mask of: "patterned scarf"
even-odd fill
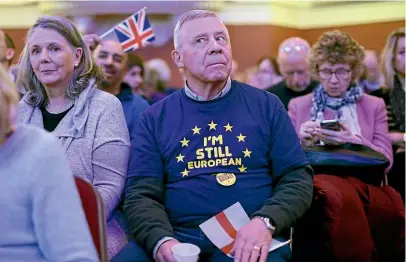
[[[319,120],[323,120],[323,113],[325,108],[329,108],[333,110],[338,110],[342,107],[347,105],[354,104],[359,100],[363,92],[361,88],[357,85],[353,85],[350,87],[342,98],[330,97],[321,85],[317,86],[313,92],[311,114],[311,121]]]
[[[397,127],[401,132],[405,132],[405,92],[403,87],[400,81],[397,76],[395,76],[394,87],[391,91],[389,96],[390,98],[390,104],[391,104],[395,122]]]

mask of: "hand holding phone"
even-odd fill
[[[321,122],[320,125],[321,128],[324,129],[335,131],[340,131],[341,129],[340,122],[337,120],[325,120]]]

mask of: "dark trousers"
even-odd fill
[[[198,227],[193,229],[175,229],[175,236],[178,241],[193,244],[200,247],[201,251],[199,261],[222,262],[233,261],[233,259],[227,256],[215,246],[210,241]],[[132,240],[115,256],[111,260],[111,262],[152,262],[153,258],[148,254],[133,240]],[[285,262],[291,260],[291,251],[289,245],[286,245],[269,253],[267,262]],[[278,240],[284,241],[287,239],[275,238]]]

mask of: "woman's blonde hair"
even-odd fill
[[[14,123],[16,115],[18,100],[18,93],[8,74],[4,68],[0,64],[0,145],[5,141],[6,137],[11,130],[11,128]]]
[[[319,78],[318,68],[324,63],[337,64],[349,64],[352,72],[352,80],[357,79],[362,74],[363,68],[363,61],[365,56],[363,47],[358,44],[359,43],[346,33],[337,30],[326,32],[321,35],[311,49],[309,59],[308,57],[311,74],[317,79]]]
[[[391,89],[394,87],[394,83],[395,69],[394,70],[395,55],[397,44],[399,38],[405,37],[405,28],[399,28],[391,33],[387,39],[386,44],[382,52],[381,59],[381,65],[383,74],[385,79],[386,87]]]
[[[82,48],[83,52],[81,59],[73,74],[72,80],[65,93],[67,97],[73,99],[78,96],[88,85],[90,79],[95,79],[97,85],[103,79],[101,71],[94,63],[90,50],[85,43],[79,31],[71,21],[63,17],[55,16],[43,16],[37,20],[33,27],[27,32],[27,40],[37,28],[51,29],[55,31],[65,38],[72,47],[78,48]],[[20,59],[20,68],[17,82],[18,86],[23,86],[27,91],[28,95],[25,96],[25,102],[30,105],[35,106],[45,106],[48,102],[47,94],[44,87],[35,74],[30,61],[30,52],[26,43]]]

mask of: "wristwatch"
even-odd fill
[[[262,220],[263,221],[264,221],[266,227],[272,234],[273,235],[275,231],[275,228],[270,221],[271,220],[267,217],[260,216],[256,216],[256,218],[258,218]]]

